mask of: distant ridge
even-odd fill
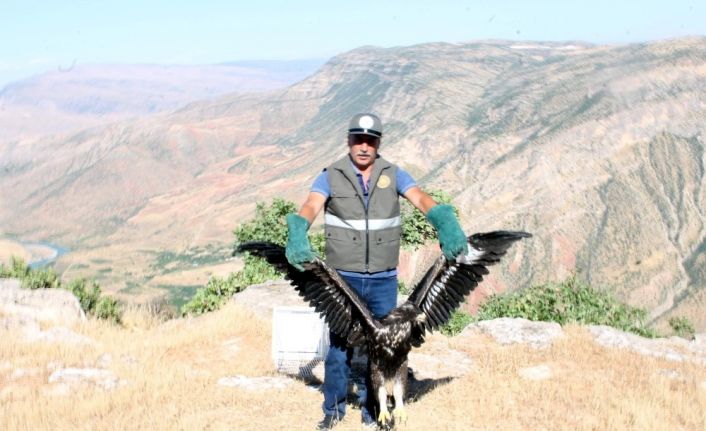
[[[73,65],[65,69],[58,69],[8,84],[0,90],[0,142],[23,137],[70,131],[129,118],[173,110],[195,101],[209,99],[231,93],[263,92],[285,87],[307,77],[323,64],[324,60],[293,60],[289,61],[256,61],[236,62],[212,65],[195,65],[105,64]]]

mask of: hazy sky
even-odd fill
[[[55,68],[90,63],[204,64],[240,60],[326,58],[363,45],[387,47],[437,41],[462,42],[483,39],[544,40],[578,40],[596,43],[625,43],[671,38],[687,35],[706,35],[706,3],[702,0],[639,1],[601,0],[580,1],[560,0],[415,1],[411,0],[345,1],[210,0],[190,1],[170,0],[66,1],[0,0],[0,88],[10,81]]]

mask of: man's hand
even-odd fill
[[[432,207],[427,213],[427,219],[437,231],[439,240],[443,253],[447,260],[453,260],[459,255],[467,250],[467,239],[459,224],[454,212],[454,208],[450,205],[443,204]]]
[[[300,271],[305,271],[301,264],[305,262],[310,262],[314,260],[314,255],[307,234],[309,223],[305,218],[295,214],[288,214],[286,218],[288,229],[288,237],[285,254],[289,263]]]

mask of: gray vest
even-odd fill
[[[370,180],[369,201],[367,211],[364,202],[364,194],[352,165],[350,159],[347,155],[327,168],[331,193],[325,207],[326,260],[335,269],[359,272],[377,272],[396,268],[398,264],[400,243],[401,227],[399,198],[396,185],[397,166],[380,157],[375,160]]]

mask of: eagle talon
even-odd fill
[[[378,416],[378,422],[382,424],[385,424],[390,421],[392,417],[388,411],[381,411]]]
[[[403,408],[397,408],[393,410],[392,414],[396,423],[400,424],[406,422],[407,418],[407,414],[405,409]]]

